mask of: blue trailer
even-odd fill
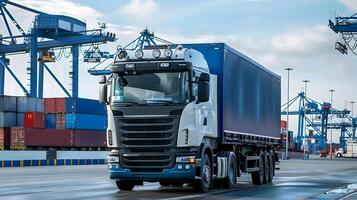
[[[130,50],[120,49],[111,68],[112,73],[108,81],[105,76],[100,79],[100,101],[106,104],[108,117],[107,140],[108,147],[112,150],[108,157],[110,178],[115,180],[119,190],[132,190],[134,186],[145,181],[159,181],[162,186],[179,186],[185,183],[193,185],[198,191],[208,191],[212,183],[225,188],[231,188],[242,173],[250,173],[254,184],[259,185],[271,182],[275,173],[276,149],[280,142],[280,77],[252,59],[223,43],[188,44],[167,46],[156,46],[148,48]],[[111,89],[108,94],[109,84]]]

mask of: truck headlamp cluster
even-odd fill
[[[141,59],[143,57],[144,53],[141,49],[139,49],[135,51],[135,54],[136,58]]]
[[[184,163],[195,164],[196,160],[195,156],[178,156],[180,157],[176,157],[176,163]]]
[[[164,52],[165,57],[171,57],[173,53],[171,49],[167,48],[169,49],[165,49]]]
[[[161,54],[161,51],[157,49],[154,49],[152,53],[153,57],[155,58],[159,58]]]

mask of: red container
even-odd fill
[[[6,149],[10,147],[10,135],[11,131],[10,128],[0,128],[0,149]]]
[[[285,120],[281,120],[280,124],[280,128],[287,128],[287,122]]]
[[[95,131],[81,130],[77,130],[75,131],[74,132],[74,146],[77,147],[106,147],[106,132],[104,131]]]
[[[57,113],[56,116],[56,129],[65,129],[66,125],[66,115],[62,113]]]
[[[56,99],[54,98],[45,98],[44,101],[44,112],[47,113],[55,113],[56,111]]]
[[[69,130],[44,129],[26,128],[19,127],[11,128],[11,148],[38,147],[73,147],[73,132]]]
[[[44,128],[45,126],[45,116],[43,112],[25,112],[24,115],[24,127],[29,128]]]
[[[56,113],[66,113],[66,98],[56,98],[55,101],[56,109]]]

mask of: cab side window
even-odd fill
[[[197,100],[198,92],[198,82],[201,72],[197,71],[193,71],[192,76],[193,76],[192,79],[192,91],[193,99],[196,100]]]

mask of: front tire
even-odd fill
[[[342,156],[341,153],[338,153],[337,156],[339,158],[343,157]]]
[[[125,180],[119,180],[115,182],[117,183],[116,184],[119,190],[124,191],[132,191],[135,186],[135,183],[133,181]]]
[[[200,173],[200,180],[197,180],[194,184],[194,188],[196,191],[203,192],[208,192],[209,188],[211,184],[212,178],[212,170],[210,158],[207,154],[204,154],[202,161]]]

